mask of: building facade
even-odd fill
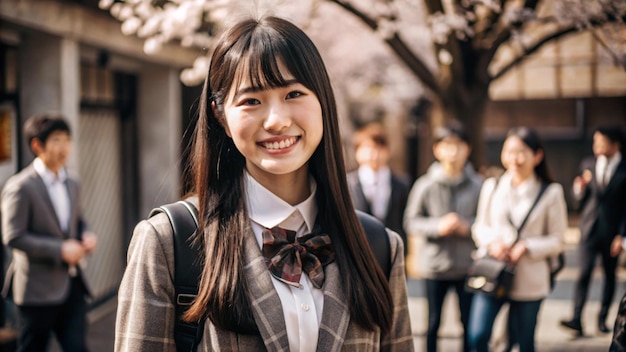
[[[99,235],[98,250],[88,260],[88,275],[91,279],[94,295],[92,304],[96,305],[115,295],[126,263],[126,250],[134,225],[154,207],[177,199],[181,194],[180,161],[183,123],[189,119],[183,111],[186,88],[181,85],[179,71],[191,63],[197,54],[177,46],[165,47],[161,53],[149,56],[143,53],[143,40],[124,36],[120,30],[120,23],[98,7],[94,0],[55,1],[21,0],[0,2],[0,184],[32,162],[33,156],[21,135],[22,124],[31,115],[45,111],[61,112],[69,121],[72,129],[73,149],[68,167],[81,175],[82,203],[88,225]]]

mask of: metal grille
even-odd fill
[[[90,229],[98,235],[98,246],[95,253],[88,259],[87,275],[95,301],[105,298],[117,290],[125,265],[123,246],[122,216],[123,206],[121,199],[121,179],[120,120],[116,112],[109,109],[82,109],[78,125],[78,145],[76,145],[79,161],[79,170],[81,181],[81,200],[84,212],[84,216]]]

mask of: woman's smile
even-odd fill
[[[285,152],[289,151],[294,148],[289,148],[296,144],[300,140],[301,136],[292,136],[288,137],[281,137],[273,138],[259,142],[258,145],[268,150],[268,152]]]

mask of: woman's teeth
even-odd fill
[[[263,143],[263,145],[266,149],[275,150],[280,149],[287,148],[294,144],[297,141],[296,137],[292,137],[285,140],[283,140],[279,142],[269,142]]]

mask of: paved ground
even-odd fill
[[[585,328],[585,336],[581,338],[574,338],[573,334],[559,326],[559,320],[571,318],[574,283],[578,272],[576,268],[577,257],[574,245],[569,245],[566,254],[566,268],[559,274],[555,288],[551,295],[545,300],[541,308],[536,335],[536,344],[538,352],[568,352],[572,351],[597,352],[606,352],[610,344],[611,334],[602,334],[596,331],[597,315],[599,310],[601,293],[603,283],[600,271],[596,270],[591,288],[587,305],[585,306],[583,324]],[[427,307],[424,297],[424,290],[422,280],[409,280],[410,305],[412,322],[417,352],[425,350],[425,339]],[[461,327],[456,309],[456,300],[454,294],[450,294],[446,300],[442,325],[440,332],[440,352],[461,351]],[[619,300],[626,290],[626,269],[620,268],[618,272],[618,283],[614,300],[610,310],[607,325],[612,328],[616,313]],[[494,339],[502,336],[503,319],[505,311],[497,317]]]

